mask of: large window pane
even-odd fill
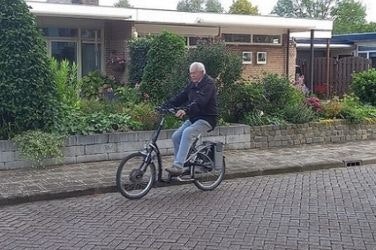
[[[245,34],[224,34],[225,43],[226,42],[231,42],[246,43],[250,43],[251,41],[251,35]]]
[[[280,35],[253,35],[253,43],[266,43],[275,44],[279,44],[281,43],[280,38],[281,38]]]
[[[85,40],[92,40],[99,39],[101,38],[101,34],[100,30],[92,29],[82,29],[81,34],[81,38]]]
[[[60,42],[52,41],[51,44],[51,55],[59,61],[61,61],[65,59],[71,62],[73,62],[77,63],[77,46],[76,42]]]
[[[83,43],[82,46],[82,75],[86,75],[90,72],[98,70],[100,71],[101,67],[101,46],[98,44]]]
[[[42,31],[43,31],[43,35],[49,37],[68,37],[70,38],[79,36],[78,35],[78,31],[77,29],[65,28],[60,28],[51,27],[47,28],[43,28]]]

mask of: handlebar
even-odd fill
[[[160,107],[160,106],[156,108],[156,111],[160,113],[161,114],[173,114],[175,115],[178,110],[186,110],[186,108],[182,107],[178,107],[168,108]]]

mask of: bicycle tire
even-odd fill
[[[201,190],[205,191],[209,191],[213,190],[221,183],[224,178],[225,170],[225,159],[223,156],[223,163],[221,168],[214,168],[214,163],[207,154],[199,153],[197,155],[198,160],[200,160],[204,162],[204,164],[211,164],[212,166],[212,170],[208,172],[204,173],[200,176],[195,176],[194,185]]]
[[[116,183],[118,191],[125,197],[129,199],[139,199],[146,195],[150,190],[155,180],[155,167],[153,163],[149,163],[146,167],[144,172],[140,171],[141,166],[145,164],[144,160],[146,156],[140,152],[138,152],[129,155],[122,160],[118,167],[116,177]]]

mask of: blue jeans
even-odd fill
[[[206,121],[201,119],[193,123],[193,124],[188,120],[183,123],[182,126],[175,131],[172,136],[172,139],[174,147],[174,165],[178,167],[183,167],[185,161],[189,152],[189,149],[195,138],[201,133],[206,132],[212,128],[210,124]]]

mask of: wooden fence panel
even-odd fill
[[[368,59],[360,57],[345,57],[338,60],[331,58],[329,60],[329,82],[327,82],[327,57],[317,57],[314,61],[314,67],[313,78],[314,82],[313,89],[315,94],[319,94],[323,95],[322,90],[322,86],[328,84],[329,93],[328,94],[329,97],[337,96],[341,97],[348,92],[352,79],[352,73],[359,72],[367,70],[371,67],[371,61]],[[310,62],[305,62],[304,68],[306,69],[305,74],[305,82],[306,86],[310,89]],[[324,95],[327,96],[327,90]]]

